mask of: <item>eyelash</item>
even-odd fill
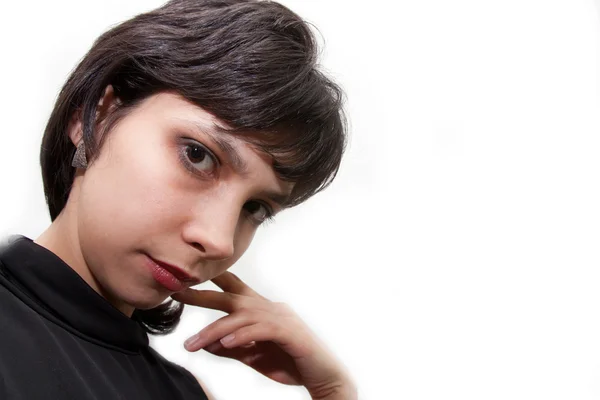
[[[212,173],[207,174],[201,172],[193,166],[192,162],[189,159],[186,151],[192,147],[200,147],[206,152],[207,156],[211,158],[217,168],[221,165],[220,160],[205,146],[197,142],[191,143],[188,142],[180,146],[178,151],[179,159],[182,164],[186,169],[190,173],[195,177],[199,176],[216,175]],[[245,204],[257,203],[264,207],[266,211],[266,218],[262,221],[258,221],[250,216],[246,218],[257,227],[262,225],[264,226],[274,222],[274,212],[271,206],[263,201],[251,200]]]

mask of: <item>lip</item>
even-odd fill
[[[201,281],[191,276],[180,269],[172,265],[155,259],[146,254],[145,255],[147,260],[146,264],[156,282],[168,290],[174,292],[179,292],[184,290],[188,287],[192,286],[201,282]]]
[[[201,281],[187,273],[182,269],[174,265],[169,264],[153,258],[149,257],[154,263],[171,273],[175,277],[182,282],[197,284]]]

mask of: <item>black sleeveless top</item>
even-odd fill
[[[139,324],[122,313],[88,285],[77,273],[55,254],[22,235],[13,235],[0,241],[0,399],[12,400],[63,399],[83,400],[180,399],[207,400],[206,396],[197,380],[185,368],[167,360],[149,346],[147,334]]]

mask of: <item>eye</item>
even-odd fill
[[[189,143],[184,145],[180,154],[182,160],[187,168],[193,172],[198,171],[209,173],[214,170],[217,163],[216,158],[206,147],[198,143]]]
[[[255,201],[250,201],[245,204],[245,209],[250,214],[250,218],[255,225],[259,225],[265,222],[273,220],[274,214],[271,208],[267,205],[261,202]]]

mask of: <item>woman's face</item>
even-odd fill
[[[72,196],[77,235],[82,256],[89,271],[105,296],[122,302],[127,310],[153,308],[173,293],[154,278],[148,265],[148,257],[176,266],[201,281],[206,281],[222,273],[238,260],[248,247],[259,224],[271,213],[275,213],[282,208],[275,200],[282,201],[291,190],[291,184],[282,182],[276,177],[269,158],[245,142],[218,129],[219,122],[212,115],[175,94],[162,92],[149,98],[118,122],[108,134],[97,159],[75,179]],[[198,282],[185,284],[188,288]]]

